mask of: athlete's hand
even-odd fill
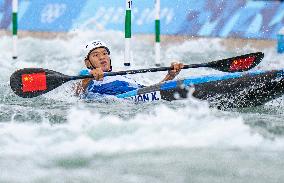
[[[103,70],[101,68],[97,68],[90,71],[90,73],[94,76],[95,80],[100,81],[102,81],[104,76]]]
[[[184,66],[184,64],[182,63],[176,62],[172,62],[170,68],[171,66],[171,70],[168,71],[168,75],[169,75],[171,79],[173,79],[179,74],[181,70]]]
[[[170,68],[171,66],[171,70],[169,70],[167,75],[165,77],[161,82],[162,82],[174,79],[180,72],[181,70],[184,66],[184,64],[182,63],[176,62],[172,62]]]

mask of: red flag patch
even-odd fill
[[[253,55],[252,57],[244,58],[236,60],[234,60],[232,64],[230,66],[230,71],[236,71],[246,69],[250,67],[253,63],[255,59],[255,58]]]
[[[47,89],[46,77],[46,73],[44,72],[40,73],[28,74],[23,74],[22,77],[22,86],[23,84],[22,91],[25,92],[42,91]]]

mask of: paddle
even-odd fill
[[[52,90],[69,81],[73,80],[89,78],[93,78],[93,75],[79,76],[68,76],[61,73],[46,69],[40,68],[25,68],[16,71],[11,75],[10,80],[10,85],[15,94],[21,97],[26,98],[30,98],[38,96],[48,92]],[[246,71],[258,65],[264,56],[263,52],[257,52],[244,55],[234,57],[211,62],[207,63],[197,64],[185,65],[183,69],[205,67],[207,67],[215,69],[226,72],[239,72]],[[151,72],[166,71],[172,69],[169,67],[158,67],[160,68],[155,68],[132,70],[113,72],[108,72],[103,75],[105,76],[110,76],[131,74]]]

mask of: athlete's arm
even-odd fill
[[[74,89],[75,89],[75,93],[77,96],[85,92],[86,88],[87,88],[88,84],[92,79],[93,78],[86,78],[88,79],[83,79],[83,80],[75,84]]]

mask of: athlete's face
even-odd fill
[[[110,57],[107,50],[104,48],[98,48],[96,49],[95,49],[90,53],[88,58],[85,61],[87,67],[91,67],[100,68],[105,72],[110,71],[111,66],[110,63]]]

